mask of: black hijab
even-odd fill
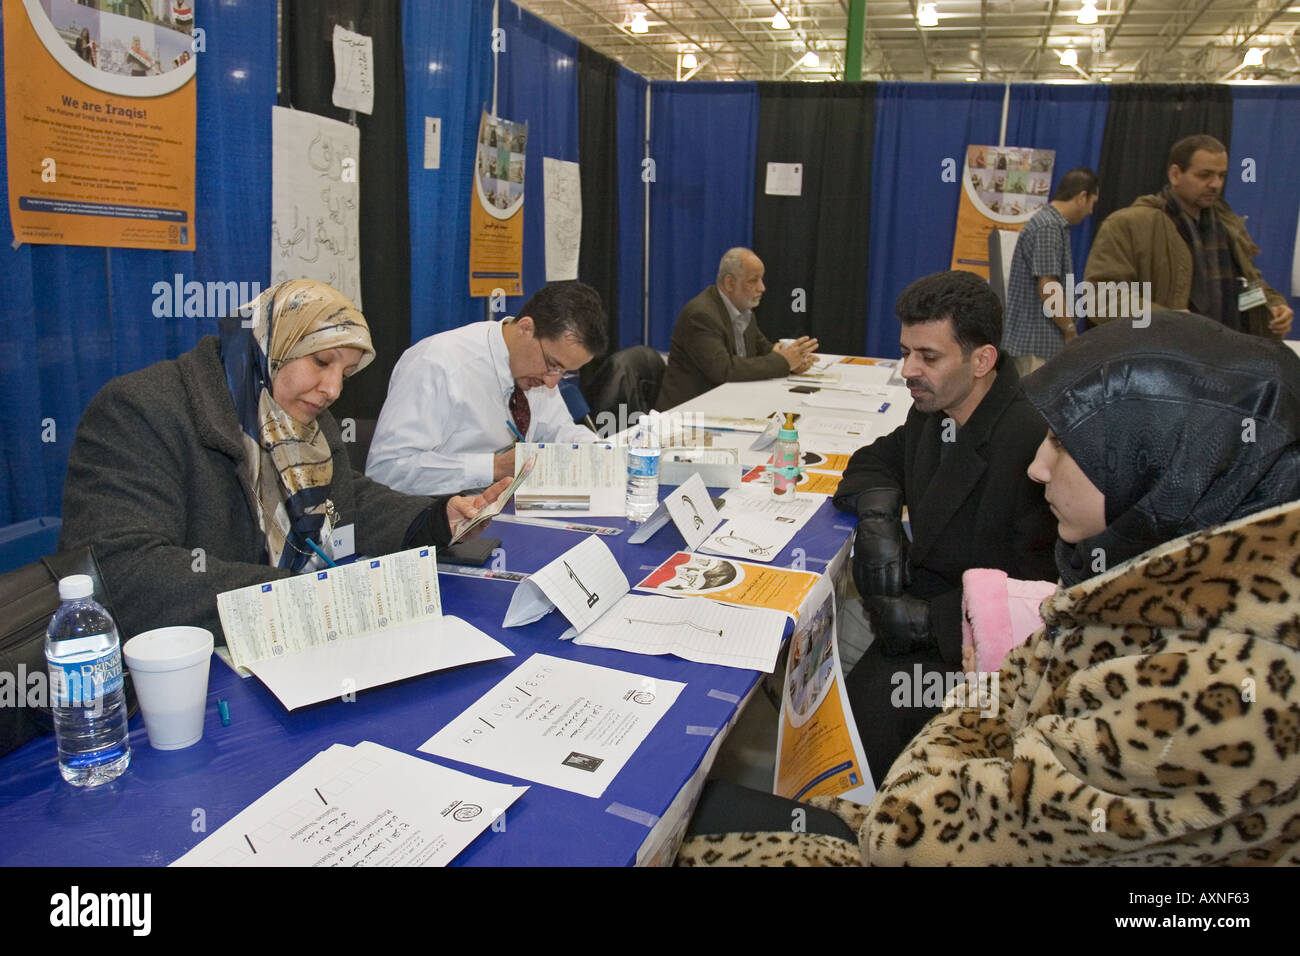
[[[1070,586],[1096,573],[1094,557],[1099,547],[1107,569],[1175,537],[1232,520],[1300,497],[1300,358],[1281,342],[1234,332],[1212,320],[1185,312],[1162,311],[1151,314],[1149,326],[1136,328],[1131,320],[1117,320],[1085,333],[1023,382],[1023,389],[1081,470],[1105,496],[1106,530],[1074,546],[1058,540],[1055,557],[1064,583]]]

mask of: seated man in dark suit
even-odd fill
[[[802,372],[812,365],[818,342],[805,336],[785,345],[771,345],[758,328],[752,314],[763,293],[763,263],[751,250],[735,247],[724,254],[719,266],[717,281],[686,304],[679,316],[672,335],[668,365],[656,404],[658,410],[670,409],[725,382],[758,380]]]
[[[833,501],[838,508],[859,515],[853,555],[853,572],[875,639],[846,678],[846,687],[872,774],[879,781],[906,744],[939,708],[929,675],[962,671],[962,573],[970,568],[996,568],[1017,579],[1055,581],[1055,523],[1041,488],[1025,473],[1046,433],[1046,424],[1023,393],[1013,364],[997,352],[1002,333],[1002,306],[986,281],[969,272],[951,271],[920,278],[903,291],[894,307],[901,322],[902,373],[914,402],[903,425],[853,454]],[[905,535],[900,512],[907,506],[913,539]]]

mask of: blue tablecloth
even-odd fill
[[[600,799],[536,784],[507,811],[503,827],[485,832],[456,859],[455,865],[632,865],[651,828],[699,769],[718,731],[725,729],[760,676],[756,672],[571,644],[557,639],[568,624],[555,612],[527,627],[504,629],[500,626],[514,583],[440,574],[444,613],[460,616],[507,645],[518,656],[440,672],[360,693],[353,702],[333,701],[290,713],[254,678],[242,680],[220,661],[213,658],[203,741],[179,753],[152,750],[139,715],[131,720],[132,763],[117,781],[93,790],[76,789],[60,780],[53,737],[39,738],[0,761],[0,865],[165,865],[176,859],[320,751],[335,743],[355,744],[366,739],[409,754],[534,653],[543,653],[687,684],[685,690]],[[502,539],[504,563],[509,570],[532,572],[583,539],[578,533],[496,522],[486,533]],[[773,564],[822,571],[844,545],[852,523],[827,503]],[[627,544],[628,533],[604,537],[633,585],[683,544],[671,524],[644,545]],[[519,782],[514,778],[440,758],[435,761],[492,780]],[[229,701],[231,725],[223,728],[217,712],[217,699]],[[631,528],[623,519],[595,518],[583,522]]]

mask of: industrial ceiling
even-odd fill
[[[866,0],[860,79],[903,81],[1194,82],[1254,81],[1295,83],[1300,76],[1300,59],[1294,35],[1300,26],[1300,6],[1263,0],[958,0],[934,2]],[[662,80],[787,80],[824,81],[845,79],[851,0],[520,0],[523,7],[645,77]]]

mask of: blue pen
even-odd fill
[[[507,419],[506,423],[511,432],[519,442],[525,442],[526,440],[518,428],[512,420]]]
[[[329,567],[336,568],[339,566],[328,556],[311,540],[307,539],[306,543]]]

